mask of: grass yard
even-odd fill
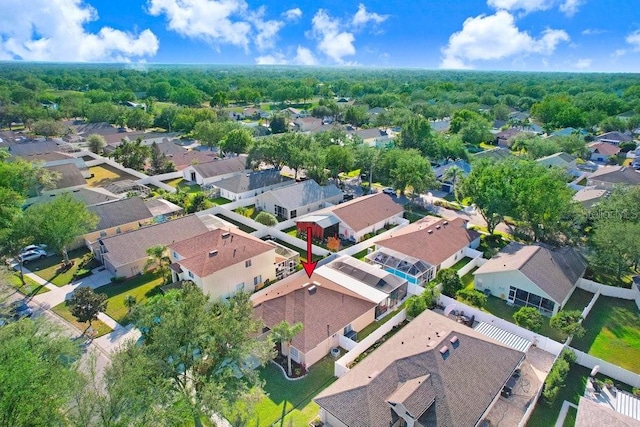
[[[569,407],[563,423],[563,427],[574,427],[576,422],[577,414],[577,409],[573,407]]]
[[[259,210],[255,208],[255,205],[248,205],[250,206],[243,207],[239,207],[233,210],[233,212],[246,217],[248,218],[255,219],[259,212]]]
[[[23,266],[42,278],[59,287],[65,286],[71,282],[75,273],[79,269],[83,256],[90,252],[85,248],[75,250],[67,252],[70,260],[70,261],[74,261],[74,265],[68,270],[64,272],[58,272],[58,269],[62,260],[60,256],[56,255],[48,257],[39,260],[31,261]],[[97,267],[97,265],[90,264],[90,268]]]
[[[351,255],[355,258],[363,261],[368,254],[370,249],[373,249],[374,247],[375,246],[371,246],[371,247],[363,249],[362,251],[355,253],[357,254]]]
[[[587,332],[584,337],[574,339],[571,345],[577,349],[636,373],[640,373],[640,315],[634,300],[625,300],[609,297],[600,296],[590,313],[582,323]]]
[[[297,247],[281,240],[277,239],[276,238],[276,242],[284,246],[296,251],[300,254],[300,260],[306,262],[307,258],[307,251],[303,249]],[[313,254],[312,257],[312,261],[317,261],[323,258],[323,257],[318,255]]]
[[[211,200],[215,205],[223,205],[231,202],[231,200],[221,197],[217,197]]]
[[[372,323],[366,327],[359,331],[357,337],[359,342],[361,341],[383,325],[394,317],[398,313],[404,308],[405,304],[404,302],[393,311],[380,320]]]
[[[81,332],[85,331],[89,325],[88,323],[84,323],[78,322],[69,310],[68,306],[66,301],[65,301],[52,308],[53,313],[54,312],[69,322]],[[96,320],[92,322],[92,326],[96,333],[95,338],[99,337],[111,332],[113,330],[107,325],[100,320]]]
[[[317,406],[311,400],[337,379],[333,376],[334,368],[334,360],[328,356],[312,366],[305,378],[295,381],[286,380],[280,368],[271,363],[260,370],[260,377],[265,383],[264,389],[267,396],[256,404],[254,418],[245,425],[249,426],[264,427],[270,426],[288,415],[295,420],[292,425],[297,426],[307,425],[317,414]],[[288,421],[282,425],[289,426]]]
[[[49,289],[44,286],[39,284],[30,278],[25,275],[24,280],[25,284],[23,285],[21,280],[19,271],[11,271],[6,274],[7,284],[28,297],[32,297],[36,295],[44,293],[49,292]]]
[[[189,193],[197,193],[201,192],[201,187],[197,184],[190,184],[190,182],[186,181],[181,176],[172,180],[166,181],[162,181],[166,184],[177,189],[181,189]]]
[[[220,214],[216,214],[216,216],[228,222],[237,226],[243,231],[247,233],[251,233],[256,231],[257,230],[253,228],[234,220],[229,218],[224,215]]]
[[[563,310],[577,310],[581,311],[588,305],[592,298],[593,298],[594,294],[588,291],[576,287],[570,298],[564,306]]]
[[[408,212],[410,211],[405,211],[403,215],[404,218],[410,221],[410,223],[413,223],[418,221],[423,218],[424,218],[424,215],[418,213]]]
[[[453,270],[457,271],[463,267],[467,264],[472,261],[472,258],[466,256],[456,262],[452,267],[448,267]]]
[[[294,226],[283,230],[281,231],[293,237],[297,237],[297,228],[298,227]]]
[[[136,180],[137,178],[125,172],[106,164],[99,165],[89,168],[89,172],[94,176],[86,180],[89,187],[105,187],[114,182],[125,180]]]
[[[473,269],[463,276],[461,278],[462,281],[465,289],[469,289],[470,290],[474,289],[474,278],[473,273],[480,267],[474,267]]]
[[[152,296],[161,292],[159,287],[162,283],[162,279],[158,274],[152,273],[146,273],[142,275],[123,282],[109,284],[96,289],[96,293],[105,293],[108,297],[108,301],[105,313],[122,325],[128,324],[128,310],[124,303],[126,297],[130,295],[134,296],[138,304],[142,303]]]

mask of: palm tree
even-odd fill
[[[130,314],[133,309],[137,303],[135,296],[131,295],[127,295],[124,300],[124,304],[127,309],[127,314]]]
[[[285,343],[287,348],[288,368],[288,376],[292,377],[291,357],[290,346],[292,341],[297,334],[301,332],[303,328],[303,324],[300,322],[291,325],[285,320],[276,325],[272,329],[272,336],[275,342],[281,342],[281,353],[284,353],[284,349]]]
[[[443,175],[443,180],[452,182],[454,195],[457,201],[457,187],[458,179],[462,176],[463,172],[459,166],[455,165],[446,170]]]
[[[167,251],[167,245],[156,245],[148,248],[146,252],[148,256],[147,262],[145,263],[144,270],[149,271],[156,269],[161,275],[163,279],[163,284],[167,284],[167,274],[169,270],[168,267],[171,261],[169,257],[166,255]]]

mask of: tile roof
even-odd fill
[[[268,191],[278,201],[278,205],[290,210],[294,209],[322,201],[335,196],[343,194],[336,186],[332,184],[324,186],[320,186],[315,180],[307,180],[281,188]]]
[[[215,229],[169,245],[169,249],[182,257],[176,262],[184,268],[192,272],[197,276],[203,278],[223,269],[265,253],[273,251],[275,261],[275,250],[274,246],[238,230]]]
[[[295,184],[294,180],[281,174],[278,169],[269,169],[253,172],[240,174],[215,182],[215,186],[217,187],[237,194],[249,191],[256,190],[275,185],[288,182],[291,184]]]
[[[475,275],[518,270],[549,296],[557,303],[562,303],[572,291],[578,279],[584,274],[587,265],[584,259],[571,247],[549,249],[541,245],[524,245],[512,241],[495,256],[474,272]]]
[[[463,248],[468,247],[470,243],[479,237],[479,233],[466,228],[466,221],[461,218],[446,219],[428,216],[393,233],[393,237],[377,241],[377,246],[391,249],[404,254],[426,262],[432,266],[436,266],[448,259]]]
[[[25,160],[31,162],[43,162],[47,163],[56,161],[74,159],[72,155],[56,151],[52,152],[38,153],[31,153],[26,155],[20,156]]]
[[[197,164],[192,167],[205,179],[236,172],[241,172],[247,170],[247,164],[246,166],[247,158],[244,156],[239,156],[226,159],[216,160],[207,163]]]
[[[166,139],[165,141],[157,144],[160,151],[166,155],[170,161],[174,163],[177,169],[183,169],[192,164],[203,164],[214,161],[219,157],[216,152],[210,151],[188,150],[172,141]]]
[[[100,219],[94,230],[103,230],[114,227],[139,221],[147,220],[153,218],[153,216],[147,207],[144,201],[139,197],[132,197],[100,204],[88,207],[89,211],[96,213]]]
[[[292,344],[295,348],[305,353],[313,349],[330,335],[342,332],[343,328],[376,306],[376,304],[353,295],[348,292],[340,292],[340,285],[324,286],[331,281],[320,277],[313,277],[316,283],[315,292],[309,292],[308,279],[304,274],[302,278],[296,278],[297,286],[290,288],[275,298],[258,303],[254,308],[255,317],[262,319],[267,327],[271,328],[284,320],[292,324],[296,322],[302,322],[304,326],[303,330],[293,339]]]
[[[373,195],[364,196],[342,204],[332,209],[332,213],[338,217],[342,222],[356,232],[360,231],[372,225],[388,219],[404,212],[404,210],[402,206],[394,202],[390,196],[383,193],[377,193]]]
[[[170,245],[176,242],[184,240],[197,235],[205,233],[209,230],[200,219],[194,215],[190,215],[178,219],[140,228],[136,230],[102,239],[100,239],[100,243],[106,251],[104,257],[112,263],[116,268],[147,257],[147,249],[152,246],[157,245]]]
[[[386,427],[393,424],[397,417],[392,408],[387,402],[394,399],[406,401],[424,425],[454,427],[475,426],[524,357],[524,353],[503,346],[465,326],[432,311],[427,310],[413,320],[340,379],[321,392],[314,400],[322,408],[348,426]],[[447,346],[446,358],[441,355],[440,348]],[[455,336],[459,343],[454,347],[451,342]],[[435,404],[428,405],[433,395],[435,399]],[[419,413],[423,408],[427,409],[424,414]]]
[[[86,180],[82,173],[75,163],[67,163],[63,164],[50,166],[45,167],[46,169],[60,173],[60,179],[56,183],[56,189],[62,189],[66,188],[79,186],[87,184]]]
[[[635,185],[640,184],[640,173],[630,167],[616,166],[605,166],[600,168],[589,176],[588,175],[588,180],[599,181],[614,184],[620,184]]]

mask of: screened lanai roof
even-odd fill
[[[387,248],[382,248],[366,256],[366,258],[369,262],[381,265],[386,268],[391,268],[412,276],[418,276],[432,268],[432,266],[425,262],[418,259]]]

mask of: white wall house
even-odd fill
[[[239,156],[226,159],[214,160],[206,163],[202,163],[188,166],[182,171],[184,181],[194,182],[202,186],[241,174],[249,172],[246,166],[246,156]]]
[[[323,208],[329,205],[335,205],[342,201],[343,193],[334,185],[321,186],[313,180],[307,180],[295,184],[265,192],[256,197],[256,207],[273,214],[280,218],[287,219],[292,219]]]
[[[292,179],[280,174],[280,171],[276,169],[270,169],[252,172],[238,174],[228,178],[217,181],[211,184],[219,190],[220,196],[233,201],[254,197],[269,191],[283,187],[289,186],[296,183]]]

